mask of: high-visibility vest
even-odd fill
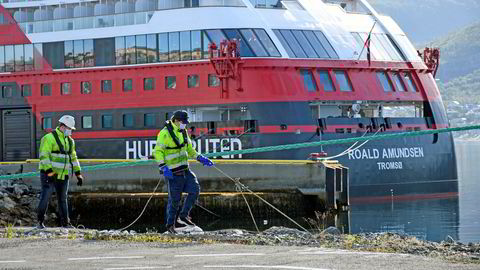
[[[72,171],[72,166],[76,175],[80,174],[81,168],[77,158],[74,140],[70,137],[65,137],[62,131],[61,132],[58,127],[56,129],[42,137],[40,145],[39,154],[40,161],[39,166],[39,171],[47,173],[53,172],[57,175],[57,179],[64,180],[66,175],[70,174]],[[53,134],[54,131],[57,134],[61,147],[57,142]]]
[[[156,146],[153,153],[156,160],[159,165],[165,164],[173,172],[188,169],[189,165],[188,162],[188,158],[195,158],[199,155],[193,147],[190,139],[186,130],[183,131],[177,126],[170,121],[167,121],[165,127],[158,133]],[[169,124],[170,126],[170,133],[169,130]],[[174,142],[176,138],[177,142]]]

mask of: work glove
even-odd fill
[[[83,184],[83,179],[84,181],[83,175],[79,174],[75,176],[77,177],[77,186],[82,186]]]
[[[171,170],[167,167],[169,166],[163,165],[159,165],[159,172],[162,176],[163,175],[168,178],[173,178],[173,174]]]
[[[46,183],[52,183],[54,182],[56,178],[56,174],[54,172],[50,172],[47,174]]]
[[[198,161],[204,165],[205,166],[210,167],[214,165],[214,164],[211,160],[204,156],[200,155],[197,156],[197,161]]]

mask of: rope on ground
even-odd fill
[[[202,154],[207,157],[211,157],[227,155],[233,155],[255,153],[274,151],[298,149],[301,148],[315,147],[325,145],[352,143],[360,141],[368,141],[395,138],[416,136],[442,133],[480,129],[480,125],[474,125],[462,127],[427,130],[390,134],[376,135],[360,137],[312,142],[263,147],[229,151],[213,153]],[[91,171],[95,170],[142,165],[146,165],[155,163],[155,160],[136,160],[138,161],[112,163],[84,166],[83,171]],[[37,172],[29,172],[31,173],[26,173],[6,175],[1,175],[0,180],[37,177],[40,174]]]
[[[300,228],[306,232],[310,232],[308,230],[303,227],[298,223],[280,210],[270,203],[257,194],[252,191],[243,184],[237,179],[235,179],[230,176],[224,172],[216,166],[212,166],[229,179],[233,181],[236,185],[238,185],[240,189],[248,192],[255,196],[263,202],[279,213],[285,217]],[[250,208],[247,202],[247,206],[251,212]],[[256,224],[254,220],[255,225],[256,227]],[[252,217],[253,219],[253,215],[252,213]],[[258,228],[257,226],[257,230],[258,232]]]
[[[121,231],[125,230],[130,227],[138,221],[141,217],[145,211],[150,201],[153,197],[160,184],[162,180],[161,176],[156,186],[152,192],[143,209],[137,218],[132,222],[128,225],[118,230]],[[160,170],[166,165],[159,167]]]

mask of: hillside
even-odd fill
[[[397,22],[414,44],[424,44],[471,24],[480,20],[480,0],[368,0],[378,12],[391,16]]]
[[[457,101],[461,104],[470,104],[474,103],[476,104],[480,104],[480,68],[467,75],[456,78],[452,80],[447,83],[439,83],[438,85],[445,101]]]
[[[437,40],[428,45],[440,48],[440,67],[437,74],[437,78],[446,83],[457,77],[469,75],[475,70],[480,69],[480,22],[452,33],[443,38]]]

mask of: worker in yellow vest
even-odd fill
[[[205,166],[213,166],[214,164],[211,160],[197,153],[192,144],[187,132],[186,127],[188,123],[188,112],[181,110],[175,112],[170,120],[166,122],[165,126],[159,133],[157,137],[157,143],[155,148],[154,155],[160,170],[160,174],[163,174],[167,182],[168,188],[167,220],[166,223],[167,231],[171,233],[176,233],[196,226],[192,221],[189,214],[198,197],[201,188],[195,175],[189,168],[188,158],[193,158],[200,162]],[[177,218],[177,214],[181,198],[182,192],[188,193],[181,210]]]
[[[71,138],[72,130],[75,130],[75,118],[69,115],[64,115],[59,120],[59,124],[56,129],[44,136],[41,140],[39,153],[40,159],[39,165],[41,185],[41,192],[40,201],[37,210],[37,215],[38,221],[37,228],[41,229],[45,228],[44,221],[51,195],[55,189],[58,201],[58,205],[60,216],[60,225],[67,228],[73,228],[70,222],[68,211],[68,199],[69,176],[70,172],[74,172],[77,178],[77,185],[81,186],[84,180],[81,172],[81,168],[76,153],[74,140]]]

